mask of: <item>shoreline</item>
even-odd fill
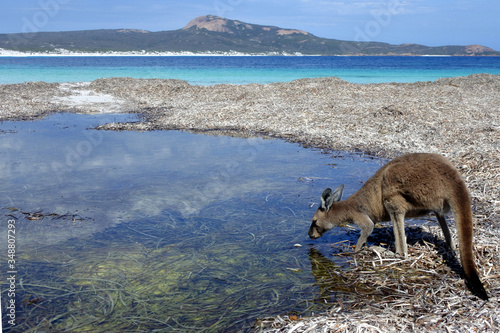
[[[435,275],[424,288],[409,291],[397,278],[393,283],[404,289],[401,294],[391,296],[390,301],[376,302],[362,299],[360,303],[339,305],[326,315],[300,319],[290,316],[264,320],[255,330],[265,332],[289,331],[304,332],[309,329],[348,328],[366,324],[365,331],[387,331],[420,330],[431,325],[437,330],[469,328],[490,331],[500,328],[500,241],[498,237],[500,226],[500,75],[480,74],[427,82],[405,83],[354,84],[335,78],[303,79],[285,83],[234,85],[194,86],[180,80],[115,78],[101,79],[86,83],[69,83],[65,84],[36,82],[0,86],[0,96],[3,101],[0,111],[0,120],[31,120],[57,112],[102,113],[106,112],[139,113],[144,121],[137,123],[111,123],[98,128],[102,130],[126,130],[143,131],[176,129],[212,134],[274,137],[320,149],[362,152],[374,156],[390,158],[409,152],[434,152],[447,156],[461,173],[471,193],[476,227],[476,257],[481,275],[491,298],[485,305],[469,293],[459,275],[446,268],[446,260],[433,257],[437,249],[415,245],[407,266],[402,262],[400,267],[413,269],[417,262],[438,262],[440,275]],[[384,267],[373,252],[363,257],[379,273],[366,283],[376,287]],[[437,276],[445,277],[450,285],[443,286]],[[356,281],[359,275],[347,278],[347,283]],[[434,292],[431,303],[425,293]],[[423,314],[417,319],[412,311]]]
[[[246,53],[234,51],[226,52],[198,52],[182,51],[178,52],[168,51],[120,51],[98,52],[77,52],[63,49],[50,52],[27,52],[1,49],[0,47],[0,57],[127,57],[134,56],[155,57],[159,56],[166,57],[191,56],[204,56],[208,57],[215,56],[305,56],[305,55],[298,53],[293,54],[276,52],[262,53]],[[306,55],[309,56],[320,56],[318,55]]]
[[[489,57],[497,55],[458,55],[410,54],[375,54],[371,55],[363,54],[341,55],[305,54],[298,52],[294,53],[280,52],[249,53],[236,51],[223,52],[215,51],[200,52],[182,51],[178,52],[170,51],[119,51],[93,52],[73,51],[65,49],[56,49],[55,51],[39,52],[9,50],[0,48],[0,57],[133,57],[139,56],[150,57],[155,57],[159,56],[164,57],[199,56],[207,57],[222,56],[229,57],[234,56],[247,57],[251,57],[255,56],[260,57],[283,56],[298,57],[375,57],[379,56],[394,57]]]

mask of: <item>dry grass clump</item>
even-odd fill
[[[60,94],[59,83],[31,82],[19,84],[8,84],[0,85],[0,98],[2,102],[0,108],[0,120],[24,120],[42,117],[57,110],[59,106],[58,102],[53,101],[53,96]]]

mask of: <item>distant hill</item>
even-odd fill
[[[478,45],[430,47],[416,44],[407,44],[395,45],[378,42],[360,42],[321,38],[304,31],[291,29],[285,29],[273,26],[256,25],[211,15],[196,18],[190,22],[183,28],[178,30],[154,32],[134,29],[116,29],[58,32],[49,32],[6,34],[0,34],[0,48],[10,50],[30,52],[51,52],[61,49],[78,52],[136,51],[157,52],[193,52],[198,53],[209,52],[276,53],[315,55],[481,55],[495,55],[500,56],[500,52],[487,47]]]

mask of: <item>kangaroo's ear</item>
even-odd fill
[[[344,185],[343,184],[338,187],[337,187],[333,193],[333,201],[337,202],[341,200],[342,198],[344,187]]]
[[[324,190],[321,196],[321,204],[320,209],[326,212],[327,211],[329,210],[333,202],[333,198],[332,191],[330,188],[328,188]]]
[[[342,183],[332,194],[332,189],[328,188],[324,190],[321,196],[321,204],[320,209],[326,212],[330,209],[333,203],[333,202],[337,202],[341,200],[344,188],[344,186]]]

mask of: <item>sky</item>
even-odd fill
[[[303,30],[320,37],[346,40],[387,42],[393,44],[415,43],[431,46],[480,44],[500,51],[500,0],[355,0],[349,1],[329,0],[181,0],[156,1],[152,0],[24,0],[22,1],[3,1],[0,16],[0,33],[10,33],[48,31],[67,31],[97,29],[142,29],[152,31],[174,30],[182,28],[191,20],[199,16],[210,14],[250,23]]]

